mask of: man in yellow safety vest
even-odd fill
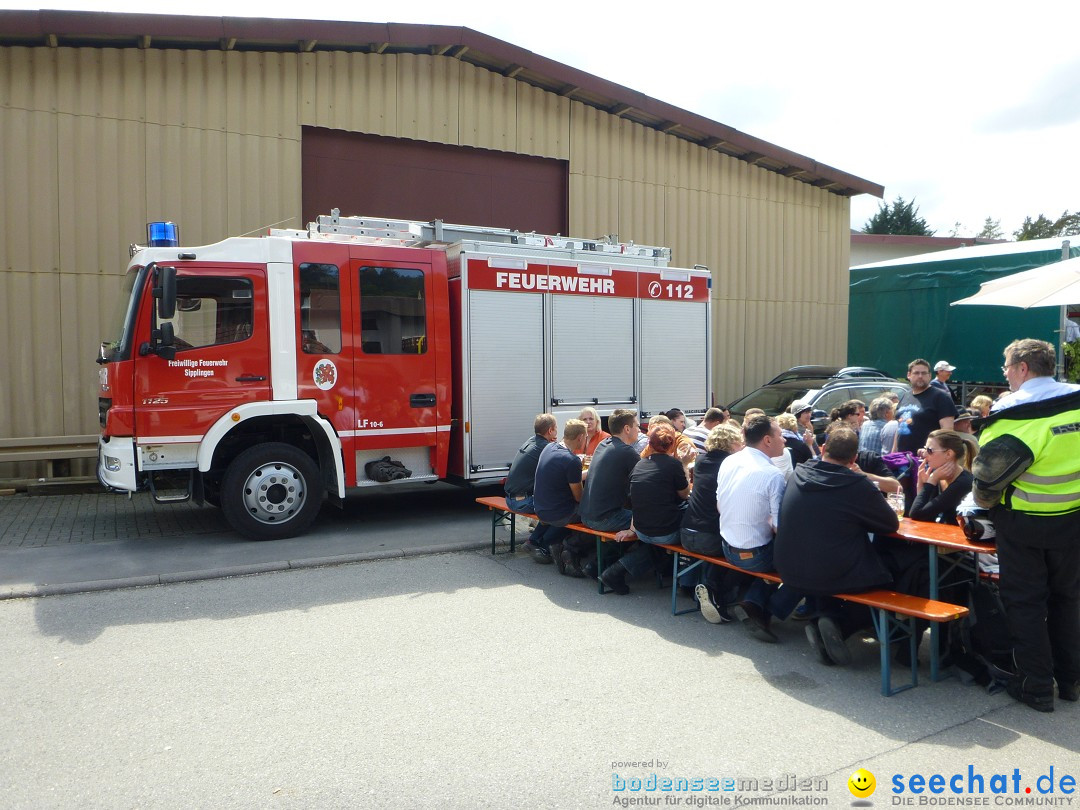
[[[1000,590],[1006,609],[1016,672],[1006,687],[1012,697],[1039,711],[1054,711],[1054,681],[1060,698],[1072,701],[1080,700],[1080,386],[1055,382],[1055,348],[1043,340],[1025,339],[1012,342],[1004,351],[1005,364],[1002,369],[1012,392],[998,401],[987,418],[981,420],[980,452],[973,465],[975,501],[989,511],[996,530],[1000,570]]]

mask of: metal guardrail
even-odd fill
[[[988,383],[960,382],[959,384],[949,384],[950,392],[954,394],[955,400],[957,391],[959,392],[959,405],[966,406],[974,396],[981,394],[989,395],[993,400],[1003,391],[1008,390],[1008,385],[1004,383]]]
[[[47,477],[55,477],[55,462],[65,463],[71,459],[96,458],[98,446],[98,435],[94,435],[66,436],[25,437],[0,439],[0,464],[24,462],[47,462]]]

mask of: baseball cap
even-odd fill
[[[954,371],[956,367],[949,364],[946,360],[941,360],[936,363],[934,367],[934,371],[936,372],[944,370],[947,371]]]

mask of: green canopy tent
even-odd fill
[[[1080,238],[1076,247],[1059,238],[967,247],[857,266],[850,269],[848,364],[877,367],[903,378],[909,361],[921,357],[933,363],[943,357],[958,368],[953,379],[971,382],[1000,382],[1001,350],[1014,339],[1032,337],[1059,343],[1060,315],[1054,308],[1022,309],[1001,306],[951,307],[950,303],[975,294],[983,283],[1080,255]]]

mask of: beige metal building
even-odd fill
[[[199,245],[281,224],[301,228],[314,206],[330,206],[317,190],[334,176],[335,138],[355,138],[355,149],[400,147],[418,154],[437,148],[523,161],[540,160],[564,179],[544,192],[564,209],[549,212],[574,236],[617,234],[625,240],[672,247],[674,265],[705,264],[713,273],[715,399],[725,403],[792,364],[846,361],[850,196],[864,192],[882,197],[882,187],[699,116],[469,29],[433,26],[35,11],[0,11],[0,292],[0,477],[45,474],[43,463],[4,463],[37,452],[41,437],[90,436],[97,430],[97,348],[113,309],[130,242],[143,242],[146,222],[165,218],[179,223],[182,244]],[[342,213],[423,218],[408,210],[352,210],[347,202]],[[439,161],[425,158],[410,177],[434,177]],[[443,218],[461,222],[453,206]],[[500,210],[495,193],[484,205]]]

